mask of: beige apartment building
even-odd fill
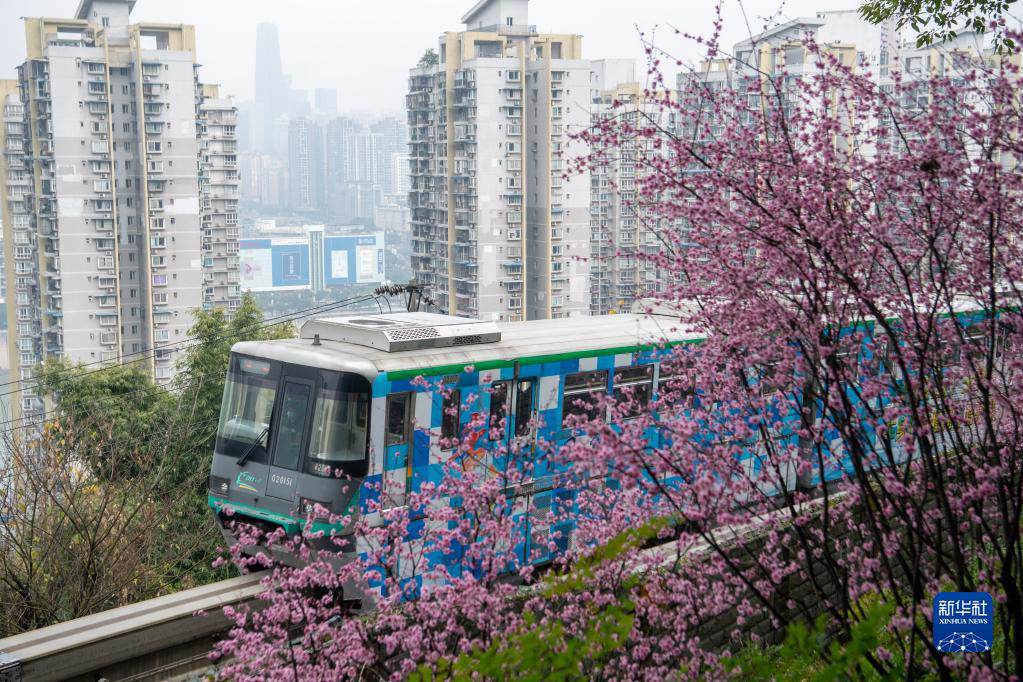
[[[563,177],[567,161],[584,151],[568,134],[588,126],[592,62],[583,58],[581,36],[570,34],[540,34],[528,22],[528,0],[481,0],[461,18],[465,30],[442,34],[437,51],[438,63],[411,69],[407,99],[411,185],[410,200],[413,274],[444,311],[451,314],[497,320],[545,319],[589,314],[589,179],[586,173]]]
[[[38,365],[50,358],[65,358],[75,363],[142,362],[161,385],[170,382],[196,308],[222,307],[230,311],[239,304],[238,265],[236,109],[213,88],[199,82],[194,26],[129,22],[134,0],[81,0],[74,18],[25,18],[27,53],[15,80],[0,82],[3,127],[0,133],[5,272],[7,277],[9,342],[12,377],[21,380],[13,411],[28,418],[40,417],[46,409],[31,380]]]

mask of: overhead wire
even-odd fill
[[[371,293],[304,309],[271,318],[266,318],[255,329],[264,329],[339,307],[376,299]],[[158,352],[173,351],[186,351],[212,341],[225,340],[238,334],[227,334],[208,340],[197,340],[193,335],[180,341],[153,349],[125,354],[121,359],[139,356],[133,362],[144,360],[155,356]],[[108,370],[127,363],[113,363],[109,360],[101,360],[77,365],[56,373],[56,375],[71,374],[79,376]],[[41,386],[41,381],[37,381],[31,386],[25,386],[8,392],[0,393],[2,397]],[[33,381],[30,379],[17,379],[0,383],[1,387]],[[80,372],[83,368],[95,366],[104,365],[87,372]]]
[[[264,319],[262,323],[248,331],[261,330],[330,310],[370,300],[374,300],[378,297],[370,293],[346,299],[299,310],[283,315]],[[35,422],[41,427],[54,421],[50,419],[39,422],[35,416],[22,416],[0,422],[0,436],[18,428],[25,428]],[[104,366],[83,372],[80,369],[99,363],[90,363],[69,368],[58,372],[58,376],[66,374],[77,377],[81,377],[108,370],[123,365],[104,362]],[[116,396],[120,400],[145,392],[152,391],[156,394],[164,394],[176,391],[180,387],[172,385],[165,387],[156,387],[148,386]],[[176,349],[182,351],[198,347],[209,342],[227,340],[238,336],[237,332],[218,336],[213,339],[195,341],[189,345]],[[1,397],[40,387],[40,380],[30,387],[24,387],[0,394]],[[198,379],[188,370],[182,370],[177,376],[190,376],[194,379]],[[195,337],[171,344],[179,346]],[[164,346],[157,350],[168,350],[171,346]],[[8,382],[2,386],[20,382]],[[19,426],[16,422],[23,422]]]

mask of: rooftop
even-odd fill
[[[98,0],[80,0],[75,16],[78,19],[88,19],[90,11],[93,5]],[[128,12],[131,12],[137,0],[99,0],[105,3],[115,3],[119,2],[128,5]]]

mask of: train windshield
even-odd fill
[[[216,448],[217,453],[238,458],[240,463],[251,461],[264,463],[326,477],[366,475],[368,465],[368,441],[371,388],[369,381],[362,376],[264,359],[232,355],[223,398]]]
[[[344,374],[340,381],[332,386],[328,384],[320,390],[314,411],[308,454],[310,473],[325,475],[347,474],[354,476],[362,476],[366,474],[369,401],[369,383],[361,377]]]
[[[255,450],[261,450],[263,457],[268,442],[272,411],[275,402],[280,371],[279,363],[238,356],[232,356],[221,409],[216,449],[221,454],[238,457]]]

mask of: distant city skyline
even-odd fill
[[[292,87],[308,91],[312,103],[314,88],[334,88],[338,94],[338,111],[350,114],[402,114],[409,69],[444,31],[460,31],[459,17],[471,8],[475,0],[431,0],[427,2],[347,0],[342,7],[328,0],[292,0],[289,4],[267,0],[221,0],[213,4],[205,0],[139,0],[132,14],[139,20],[192,24],[197,26],[197,47],[203,80],[222,83],[223,93],[241,102],[255,99],[256,47],[257,24],[269,21],[278,25],[283,73],[292,76]],[[710,33],[713,16],[713,3],[682,4],[669,0],[644,0],[628,3],[603,3],[597,13],[591,0],[531,0],[530,15],[540,31],[570,31],[582,34],[585,58],[635,58],[642,62],[644,55],[638,32],[656,30],[663,38],[657,44],[689,61],[701,57],[700,50],[675,36],[674,29],[701,34]],[[6,0],[0,4],[0,77],[12,77],[25,52],[23,16],[72,16],[79,0]],[[781,19],[810,15],[819,10],[846,9],[859,5],[855,0],[787,0]],[[780,0],[748,0],[744,3],[751,31],[758,32],[764,21],[761,17],[776,13]],[[725,46],[745,38],[746,22],[735,1],[726,7]]]

